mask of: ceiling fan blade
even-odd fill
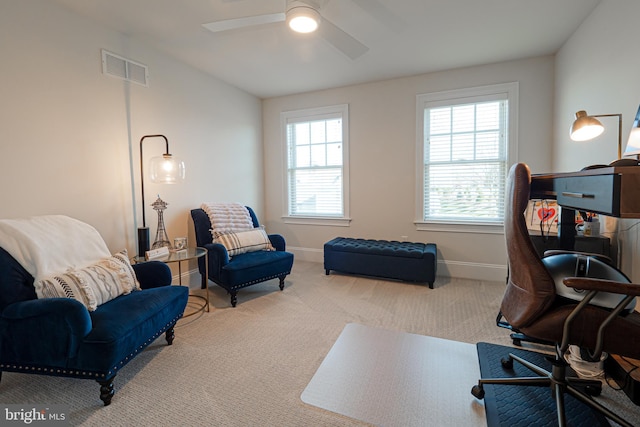
[[[261,25],[285,21],[285,13],[274,13],[272,14],[268,14],[225,20],[202,24],[202,26],[210,31],[215,32],[227,31],[250,26]]]
[[[390,9],[377,0],[351,0],[368,13],[378,21],[389,28],[396,33],[400,33],[404,31],[406,27],[406,22]]]
[[[369,50],[369,48],[338,27],[330,21],[323,17],[318,28],[318,33],[331,44],[347,56],[353,60],[358,58]]]

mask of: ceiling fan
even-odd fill
[[[333,23],[322,14],[320,3],[316,0],[286,0],[284,12],[280,12],[218,21],[202,24],[207,30],[214,32],[222,32],[246,27],[276,23],[286,22],[293,31],[300,32],[316,32],[324,39],[351,59],[355,59],[367,52],[369,48]],[[377,18],[388,16],[393,21],[392,13],[375,0],[351,0]],[[311,27],[295,27],[299,24],[307,24]],[[226,2],[231,2],[231,0],[222,0]]]

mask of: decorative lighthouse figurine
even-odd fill
[[[163,212],[167,207],[168,204],[161,199],[159,194],[157,200],[151,205],[153,209],[157,211],[158,215],[158,223],[156,235],[155,240],[152,246],[152,249],[156,249],[166,247],[171,249],[171,244],[167,235],[164,223],[163,216]]]

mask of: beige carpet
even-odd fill
[[[292,274],[287,279],[284,291],[278,291],[277,280],[254,286],[239,292],[237,308],[231,308],[225,291],[214,285],[210,286],[211,312],[181,320],[176,330],[174,346],[166,346],[163,338],[159,339],[123,369],[115,380],[116,394],[110,407],[101,407],[98,383],[91,381],[9,373],[4,373],[0,385],[0,402],[5,403],[69,404],[71,425],[104,426],[175,426],[250,426],[360,426],[368,424],[302,403],[300,396],[345,326],[353,323],[470,343],[482,341],[509,346],[508,331],[495,326],[495,318],[505,283],[438,278],[432,291],[426,286],[332,274],[326,277],[321,264],[296,261]],[[638,408],[629,403],[634,414],[638,414]],[[474,404],[474,398],[469,394],[469,404]],[[470,378],[469,388],[476,382]]]

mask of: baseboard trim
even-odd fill
[[[438,260],[438,269],[437,274],[438,276],[490,281],[505,281],[507,274],[507,269],[506,265],[501,265],[460,261]],[[324,253],[323,249],[319,249],[295,247],[288,247],[287,250],[293,253],[296,260],[320,263],[324,263]]]
[[[287,247],[287,251],[288,251],[294,254],[294,259],[297,260],[315,262],[320,263],[324,263],[324,249],[317,249],[297,247]]]
[[[489,281],[498,281],[505,282],[507,275],[507,269],[506,265],[502,265],[482,263],[477,263],[462,261],[438,260],[437,272],[437,276]],[[320,263],[324,263],[324,251],[320,249],[293,247],[288,247],[287,251],[292,252],[296,260]],[[191,287],[196,287],[200,286],[200,271],[196,268],[182,273],[182,283],[187,284]],[[179,278],[177,274],[172,277],[174,283],[179,283]]]
[[[498,281],[505,282],[508,273],[506,265],[487,264],[481,263],[475,263],[459,261],[444,261],[438,260],[438,276],[442,276],[460,278],[489,281]]]

